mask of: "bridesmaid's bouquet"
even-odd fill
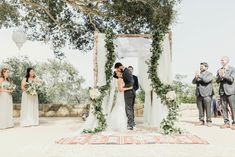
[[[26,85],[26,93],[32,96],[34,96],[38,95],[39,90],[40,91],[42,84],[42,82],[38,80],[37,81],[27,82]]]
[[[12,83],[8,83],[10,84],[3,84],[2,87],[4,89],[10,91],[10,93],[13,93],[15,91],[16,87],[17,86]]]

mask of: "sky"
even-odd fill
[[[172,26],[173,36],[173,75],[177,74],[188,75],[186,82],[191,82],[191,80],[194,76],[195,72],[199,69],[200,62],[207,62],[209,65],[209,71],[215,74],[220,65],[220,58],[223,56],[230,56],[230,65],[235,66],[235,8],[234,10],[235,0],[183,0],[177,7],[178,11],[176,21]],[[9,57],[21,55],[26,55],[33,61],[37,61],[42,62],[54,57],[53,52],[49,45],[39,42],[33,42],[27,41],[19,51],[12,39],[12,33],[13,29],[2,29],[0,32],[0,62]],[[65,49],[66,53],[66,60],[72,64],[86,80],[86,81],[84,86],[93,86],[93,56],[92,52],[84,54],[76,50]],[[137,58],[127,58],[121,61],[125,65],[133,65],[134,69],[138,68]],[[138,70],[136,70],[136,75],[138,75]]]
[[[194,75],[196,70],[199,69],[199,63],[204,61],[208,62],[210,71],[215,74],[217,70],[220,66],[220,60],[222,56],[229,56],[231,61],[230,62],[231,65],[235,66],[235,10],[234,8],[235,4],[235,0],[183,0],[179,7],[179,13],[178,11],[177,21],[173,27],[173,63],[174,73],[186,74],[190,80]]]

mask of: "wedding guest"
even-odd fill
[[[29,87],[32,83],[36,82],[36,77],[35,72],[33,68],[28,68],[27,71],[25,78],[23,79],[21,84],[22,92],[23,92],[22,95],[21,109],[20,118],[20,125],[24,127],[27,126],[35,126],[39,125],[39,114],[38,107],[39,109],[38,100],[38,96],[36,92],[37,91],[29,91]]]
[[[11,92],[12,92],[8,87],[10,86],[9,75],[9,70],[7,68],[3,68],[1,71],[0,78],[0,113],[0,129],[4,129],[13,127],[13,104]]]
[[[211,103],[213,94],[213,90],[212,83],[213,75],[211,72],[207,71],[208,69],[208,65],[206,62],[202,62],[201,64],[200,62],[200,72],[196,72],[195,76],[192,82],[194,84],[196,84],[196,89],[197,105],[199,112],[199,123],[196,124],[199,126],[205,124],[204,115],[206,111],[206,118],[207,126],[209,127],[213,126],[210,124],[212,123],[211,116]]]
[[[226,56],[221,58],[221,63],[222,67],[217,71],[217,78],[216,82],[220,84],[219,91],[220,99],[223,112],[224,124],[220,127],[223,128],[230,128],[230,123],[228,113],[228,104],[231,110],[232,124],[231,129],[235,130],[235,113],[234,115],[235,109],[235,80],[234,82],[235,76],[235,68],[229,65],[229,58]]]

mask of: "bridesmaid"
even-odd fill
[[[7,68],[3,68],[1,71],[0,80],[0,114],[0,129],[4,129],[13,127],[13,102],[12,98],[11,91],[7,90],[2,87],[5,85],[10,85],[9,76],[9,70]]]
[[[22,80],[21,87],[23,93],[22,94],[21,110],[20,125],[24,127],[29,126],[35,126],[39,125],[39,115],[38,111],[39,113],[38,108],[39,108],[38,101],[38,95],[34,96],[30,95],[26,93],[26,86],[27,82],[31,82],[36,81],[36,76],[33,68],[28,68],[27,70],[26,77]]]

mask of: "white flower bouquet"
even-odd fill
[[[10,83],[8,84],[3,84],[2,87],[4,89],[10,91],[10,93],[13,93],[16,88],[16,85],[12,84],[14,83]]]
[[[171,91],[166,94],[166,98],[168,101],[172,101],[176,100],[176,96],[177,98],[175,91]]]
[[[101,95],[100,91],[96,88],[91,89],[89,90],[89,94],[91,99],[94,100],[98,99]]]
[[[40,81],[34,81],[30,82],[27,82],[26,85],[26,93],[30,95],[34,96],[38,95],[38,93],[40,90],[42,86],[42,82]]]

